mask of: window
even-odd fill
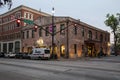
[[[3,18],[3,23],[6,23],[8,20],[8,18]]]
[[[103,42],[103,35],[101,33],[100,38],[100,42]]]
[[[22,38],[24,39],[25,38],[24,34],[26,33],[24,32],[22,32]]]
[[[61,35],[65,35],[65,31],[64,28],[65,30],[65,25],[63,24],[61,24],[60,27],[60,33]]]
[[[24,18],[28,19],[33,20],[33,14],[29,12],[25,12],[24,14]]]
[[[108,35],[108,40],[106,40],[110,42],[110,37]]]
[[[105,33],[105,41],[107,41],[107,35]]]
[[[0,19],[0,24],[2,24],[2,19]]]
[[[42,37],[42,28],[39,28],[39,37]]]
[[[74,53],[77,54],[77,44],[74,44]]]
[[[84,37],[84,29],[83,27],[81,31],[82,33],[82,37]]]
[[[15,14],[15,18],[21,18],[21,12],[16,12]],[[11,17],[12,17],[12,16],[11,15]]]
[[[96,39],[98,39],[98,33],[96,31]]]
[[[56,33],[56,26],[54,26],[54,33]]]
[[[91,41],[92,37],[92,31],[89,30],[88,35],[88,37]]]
[[[34,34],[34,30],[32,30],[32,37],[33,39],[35,35]]]
[[[27,36],[25,37],[29,38],[29,31],[27,31]]]
[[[46,36],[50,35],[49,34],[49,27],[46,27],[45,31],[46,29]]]
[[[72,30],[74,30],[74,34],[77,35],[77,27],[75,23],[74,29]]]

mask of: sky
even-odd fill
[[[120,0],[13,0],[13,5],[11,9],[12,9],[18,6],[23,5],[39,10],[43,11],[41,12],[45,12],[51,14],[52,14],[52,7],[56,8],[55,9],[55,14],[53,15],[58,16],[69,16],[76,19],[80,19],[81,21],[93,26],[104,30],[109,32],[110,30],[110,28],[105,25],[104,22],[106,19],[106,14],[108,14],[108,13],[116,15],[116,13],[120,13]],[[7,7],[6,6],[1,8],[0,9],[0,14],[1,14],[8,11]]]

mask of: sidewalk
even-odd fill
[[[111,55],[109,56],[98,58],[91,58],[88,60],[93,61],[104,61],[111,62],[115,62],[120,63],[120,55],[116,56],[115,55]]]
[[[62,58],[54,60],[52,61],[102,61],[115,62],[120,62],[120,55],[116,56],[115,55],[111,55],[109,56],[104,56],[100,58],[96,57],[87,57],[75,58],[65,59],[67,58]]]

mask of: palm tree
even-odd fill
[[[108,19],[105,20],[105,24],[111,28],[114,35],[114,45],[115,55],[117,55],[116,51],[117,39],[118,41],[117,37],[118,38],[117,32],[119,23],[116,17],[112,14],[113,15],[107,14],[106,18]]]

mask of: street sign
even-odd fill
[[[23,19],[23,23],[24,22],[28,24],[32,24],[35,23],[31,20]]]

